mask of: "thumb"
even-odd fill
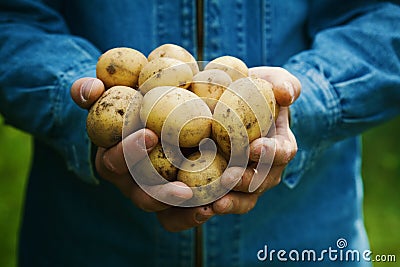
[[[158,137],[155,133],[148,129],[142,129],[133,133],[126,137],[123,141],[112,147],[106,150],[101,150],[102,154],[99,159],[104,166],[110,171],[120,175],[121,174],[128,172],[129,166],[133,166],[142,159],[154,148],[158,141]]]
[[[282,68],[278,67],[272,67],[263,66],[259,67],[256,67],[249,69],[249,75],[264,79],[271,83],[272,83],[275,97],[277,102],[280,106],[289,106],[299,97],[301,90],[301,83],[296,77],[286,70]]]
[[[71,96],[75,103],[80,107],[84,109],[89,109],[99,98],[103,93],[105,89],[104,85],[100,79],[88,77],[84,77],[77,80],[72,84],[70,91]]]

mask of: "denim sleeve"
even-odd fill
[[[310,169],[321,151],[336,142],[354,136],[399,114],[400,106],[400,7],[392,4],[380,4],[371,6],[365,5],[361,8],[349,11],[341,17],[335,17],[335,25],[330,25],[323,13],[318,14],[324,18],[311,26],[312,38],[312,48],[291,58],[284,67],[300,79],[302,86],[302,94],[291,108],[291,126],[298,140],[299,150],[296,156],[286,169],[283,180],[289,187],[294,187],[306,171]]]
[[[0,111],[6,122],[31,134],[36,138],[50,145],[63,156],[68,168],[85,181],[91,183],[97,183],[91,165],[90,149],[91,145],[86,134],[85,123],[86,111],[79,108],[72,102],[69,91],[71,84],[80,77],[95,75],[95,65],[100,52],[88,42],[84,40],[69,34],[67,26],[59,14],[45,5],[40,1],[0,0]]]

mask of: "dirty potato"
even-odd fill
[[[225,72],[221,70],[217,69],[211,69],[205,70],[200,72],[193,77],[193,81],[191,85],[191,91],[203,99],[209,107],[212,112],[213,112],[216,104],[218,100],[227,87],[231,84],[232,80],[229,75]]]
[[[172,58],[179,60],[188,64],[190,67],[192,71],[193,75],[195,75],[199,72],[199,68],[196,59],[184,48],[175,44],[163,44],[152,51],[148,56],[148,61],[151,61],[157,58],[163,57]]]
[[[137,85],[139,74],[142,68],[146,65],[148,61],[146,57],[140,52],[134,49],[130,48],[122,47],[117,47],[119,48],[114,48],[107,51],[99,57],[96,67],[96,76],[104,83],[106,88],[118,85],[122,85],[131,87],[135,88]]]
[[[188,88],[193,78],[193,74],[191,69],[188,64],[173,58],[161,57],[152,60],[144,66],[139,75],[139,89],[143,95],[144,95],[152,89],[159,86],[173,86],[185,88]]]
[[[219,69],[225,72],[231,77],[232,81],[236,81],[237,79],[247,77],[249,76],[249,72],[248,68],[245,63],[241,60],[235,57],[231,56],[223,56],[215,59],[211,61],[205,66],[204,70],[215,69]]]
[[[147,157],[142,160],[134,166],[134,175],[136,180],[141,183],[149,185],[155,185],[164,183],[160,176],[168,181],[175,181],[177,178],[178,167],[174,166],[179,164],[179,158],[174,156],[174,151],[170,151],[167,155],[174,157],[170,159],[165,154],[163,146],[159,142],[148,155],[148,159]],[[172,149],[170,147],[166,149]],[[172,163],[174,161],[175,165]]]
[[[214,110],[212,126],[212,134],[213,138],[217,143],[220,149],[225,156],[231,155],[236,156],[246,155],[249,144],[254,140],[262,136],[266,136],[272,124],[275,111],[275,100],[272,89],[272,85],[266,81],[259,79],[249,78],[242,78],[233,82],[220,98]]]
[[[222,194],[225,189],[221,186],[219,178],[227,167],[227,162],[220,154],[209,151],[203,151],[203,153],[197,152],[188,157],[188,161],[182,162],[177,178],[178,180],[193,188],[192,189],[194,194],[193,198],[196,198],[203,203],[214,200]]]
[[[137,130],[141,127],[140,115],[140,108],[143,97],[140,93],[132,88],[125,86],[115,86],[107,90],[90,109],[88,114],[86,123],[88,136],[94,144],[100,147],[108,148],[116,144],[122,140],[122,135],[123,129],[127,133],[131,133]]]
[[[148,128],[152,130],[160,137],[171,144],[182,147],[194,147],[198,146],[201,140],[210,136],[211,130],[211,119],[212,115],[210,110],[204,101],[192,92],[178,87],[170,86],[161,86],[151,90],[144,96],[142,106],[140,112],[140,117],[144,125]]]

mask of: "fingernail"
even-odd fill
[[[93,86],[95,82],[95,79],[89,79],[83,83],[81,87],[81,96],[84,101],[85,101],[89,100],[91,92],[92,92]]]
[[[294,88],[291,82],[289,82],[285,81],[284,84],[285,89],[286,89],[289,94],[291,99],[290,98],[290,102],[291,104],[294,100],[295,95]]]
[[[114,172],[115,172],[116,169],[113,163],[111,162],[109,157],[107,156],[105,155],[107,154],[103,154],[103,162],[105,166],[109,171]]]
[[[152,136],[146,133],[145,136],[145,145],[147,150],[153,148],[156,144],[156,143]]]
[[[276,146],[275,142],[273,138],[264,138],[263,141],[263,143],[260,150],[260,155],[259,153],[260,158],[263,158],[267,156],[268,154],[266,153],[275,153],[275,146]]]
[[[267,152],[271,151],[273,154],[274,150],[274,145],[271,139],[269,138],[263,138],[262,143],[260,143],[252,149],[250,155],[250,159],[253,161],[258,162],[267,156]]]
[[[144,150],[148,150],[154,147],[156,143],[152,136],[146,133],[142,134],[137,140],[137,143],[138,147]]]
[[[252,151],[250,152],[252,152],[250,156],[250,158],[254,161],[258,162],[260,159],[262,155],[263,150],[265,150],[264,146],[265,145],[261,144],[259,145]]]

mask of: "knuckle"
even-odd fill
[[[289,141],[285,141],[285,142],[283,145],[281,153],[282,157],[282,164],[288,164],[294,157],[297,153],[298,149],[296,142]]]
[[[245,214],[251,211],[255,206],[257,202],[258,198],[258,196],[254,195],[252,195],[249,200],[246,206],[241,210],[240,214]]]
[[[295,140],[292,142],[291,143],[289,155],[289,160],[288,162],[294,158],[298,151],[298,148],[297,143]]]
[[[298,147],[296,146],[292,149],[291,154],[291,159],[293,159],[294,158],[298,151]]]
[[[282,179],[281,175],[277,176],[274,180],[273,178],[272,185],[275,186],[279,185]]]
[[[259,195],[263,194],[267,189],[268,187],[268,182],[264,182],[257,190],[256,193]],[[269,177],[265,178],[268,179],[269,179]]]

